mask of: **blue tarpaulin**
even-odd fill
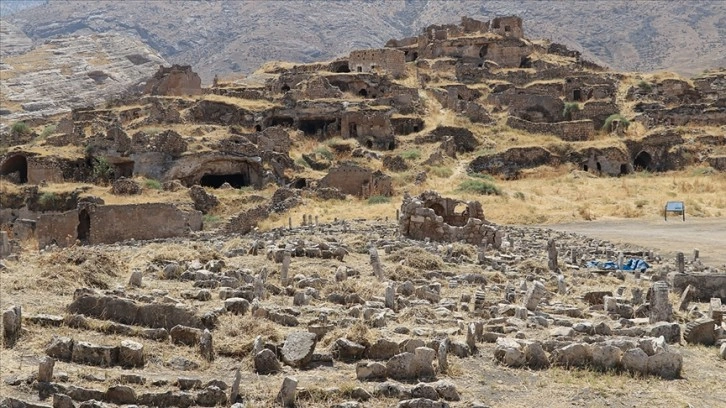
[[[638,270],[643,271],[647,270],[650,267],[648,263],[641,259],[635,258],[631,259],[628,259],[623,263],[622,270],[627,271],[634,271]],[[617,270],[618,266],[616,262],[612,261],[600,261],[595,260],[587,262],[586,266],[589,268],[597,268],[605,270]]]

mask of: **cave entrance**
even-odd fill
[[[298,178],[291,183],[289,187],[291,188],[298,189],[302,189],[306,187],[307,187],[307,180],[304,178]]]
[[[532,68],[532,62],[530,57],[526,56],[525,56],[521,58],[520,63],[520,68]]]
[[[488,52],[488,44],[486,44],[482,46],[479,52],[479,57],[482,58],[486,57],[486,56]]]
[[[81,241],[82,243],[87,244],[89,240],[90,236],[90,230],[91,224],[90,219],[90,215],[87,209],[81,209],[78,214],[78,220],[79,222],[77,228],[77,239]]]
[[[290,91],[290,89],[291,89],[289,85],[285,84],[281,87],[281,91],[284,93]]]
[[[366,98],[368,97],[368,93],[366,89],[361,89],[358,93],[360,97]]]
[[[583,167],[583,171],[587,172],[589,169],[588,165],[586,164],[584,164]]]
[[[395,141],[390,141],[388,144],[388,150],[395,150]]]
[[[257,132],[261,132],[262,130],[262,129],[261,125],[257,124],[256,126],[255,124],[255,131]]]
[[[596,162],[596,168],[598,173],[602,172],[602,167],[600,162]]]
[[[355,123],[350,123],[349,126],[349,137],[353,138],[357,138],[358,137],[357,126]]]
[[[125,162],[114,164],[114,175],[117,179],[121,177],[129,178],[133,177],[134,162],[133,161],[129,162]]]
[[[300,120],[297,128],[307,135],[312,135],[314,136],[319,135],[323,136],[327,135],[328,131],[328,125],[335,123],[335,120],[315,119],[308,119],[304,120]]]
[[[201,178],[200,183],[201,186],[205,187],[220,188],[225,182],[230,184],[234,188],[239,188],[251,185],[249,174],[241,173],[235,173],[233,174],[206,174]]]
[[[582,95],[582,93],[580,89],[577,89],[573,90],[573,100],[576,101],[581,101]]]
[[[412,56],[412,61],[416,61],[418,58],[418,52],[414,52]]]
[[[627,164],[624,163],[620,165],[620,175],[626,175],[629,173]]]
[[[634,161],[634,166],[636,170],[649,170],[652,162],[652,157],[649,153],[645,151],[641,151],[636,157]]]
[[[350,71],[350,69],[348,63],[342,63],[336,67],[334,72],[339,73],[349,73]]]
[[[10,176],[10,178],[14,179],[19,183],[23,184],[28,182],[28,167],[27,158],[22,155],[16,155],[11,157],[4,162],[0,168],[0,175],[5,176]]]

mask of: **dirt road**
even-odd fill
[[[722,268],[726,265],[726,218],[686,218],[685,222],[676,217],[670,218],[667,222],[662,219],[608,219],[585,222],[549,225],[543,227],[562,231],[573,232],[599,239],[607,240],[616,243],[637,245],[659,251],[663,257],[674,257],[676,252],[681,251],[688,257],[692,256],[694,247],[699,249],[702,262],[706,265]]]

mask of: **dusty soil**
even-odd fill
[[[677,252],[681,251],[690,256],[696,247],[699,251],[701,261],[706,265],[722,268],[726,263],[726,218],[687,218],[684,223],[681,218],[669,216],[667,223],[662,218],[654,219],[606,219],[593,221],[550,225],[546,227],[556,230],[576,233],[621,244],[629,244],[661,251],[661,255],[665,257],[674,257]]]

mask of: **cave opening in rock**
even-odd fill
[[[307,135],[319,135],[324,136],[328,134],[328,125],[335,123],[335,120],[317,119],[308,119],[302,120],[302,118],[299,122],[298,129],[302,131]]]
[[[225,182],[230,184],[234,188],[239,188],[251,185],[249,174],[241,173],[235,173],[233,174],[206,174],[201,178],[200,183],[201,186],[205,187],[220,188]]]
[[[649,153],[645,151],[641,151],[636,157],[634,161],[634,168],[640,171],[645,170],[649,170],[652,162],[652,157]]]
[[[0,168],[0,175],[5,176],[9,176],[13,179],[22,184],[28,182],[28,167],[27,158],[23,155],[16,155],[9,158],[4,162]]]
[[[349,73],[350,71],[350,69],[348,63],[341,63],[335,68],[334,72],[339,73]]]

